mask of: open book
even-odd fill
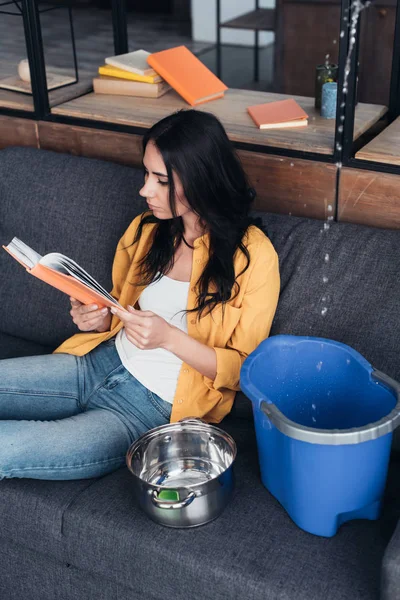
[[[50,253],[42,256],[15,236],[8,245],[3,247],[8,253],[27,269],[29,273],[61,291],[76,299],[84,304],[96,303],[99,307],[103,306],[112,307],[114,306],[123,308],[102,286],[81,267],[74,261],[62,254],[58,253]]]

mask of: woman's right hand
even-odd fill
[[[105,307],[100,309],[95,304],[85,305],[74,298],[70,297],[71,307],[70,313],[73,321],[79,329],[81,331],[85,332],[89,331],[104,332],[110,330],[111,320],[111,314],[108,308]]]

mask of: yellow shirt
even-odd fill
[[[222,308],[219,304],[211,313],[204,316],[198,321],[195,313],[187,313],[188,334],[200,342],[214,348],[217,359],[217,374],[215,380],[211,380],[183,362],[178,379],[171,415],[171,423],[189,416],[204,418],[207,422],[218,423],[231,411],[236,391],[240,389],[240,369],[246,357],[268,336],[277,305],[280,285],[278,257],[269,239],[256,226],[250,226],[243,241],[250,253],[250,264],[246,271],[237,277],[240,288],[238,295],[226,304],[224,318],[222,324]],[[130,225],[118,244],[112,269],[113,287],[111,294],[125,307],[135,304],[144,288],[138,284],[137,264],[150,249],[154,224],[146,224],[138,241],[132,244],[142,215],[138,215]],[[68,353],[81,356],[91,351],[102,342],[115,336],[124,324],[113,314],[110,331],[102,333],[79,333],[68,339],[56,349],[55,353]],[[194,241],[193,261],[187,308],[193,308],[196,303],[196,284],[208,260],[209,238],[207,234]],[[234,256],[235,273],[239,274],[246,265],[246,258],[239,249]]]

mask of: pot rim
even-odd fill
[[[237,455],[237,448],[236,443],[232,436],[223,430],[210,424],[202,422],[197,422],[193,421],[171,423],[151,429],[145,433],[132,443],[126,454],[126,464],[131,474],[141,482],[146,484],[151,489],[160,490],[167,489],[183,490],[196,489],[206,485],[212,483],[224,473],[231,469]],[[165,436],[169,432],[178,431],[189,430],[205,431],[224,439],[232,449],[232,456],[230,464],[218,475],[204,482],[195,483],[188,486],[177,486],[171,489],[171,486],[157,485],[149,482],[133,472],[131,463],[134,456],[142,444],[150,439],[160,436]]]

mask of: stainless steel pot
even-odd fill
[[[232,467],[236,456],[236,445],[231,436],[216,427],[195,419],[186,419],[179,422],[158,427],[149,431],[133,443],[127,453],[126,459],[128,467],[133,476],[134,491],[140,505],[150,518],[159,523],[171,527],[182,528],[193,527],[204,524],[218,517],[230,499],[234,488],[233,471]]]

